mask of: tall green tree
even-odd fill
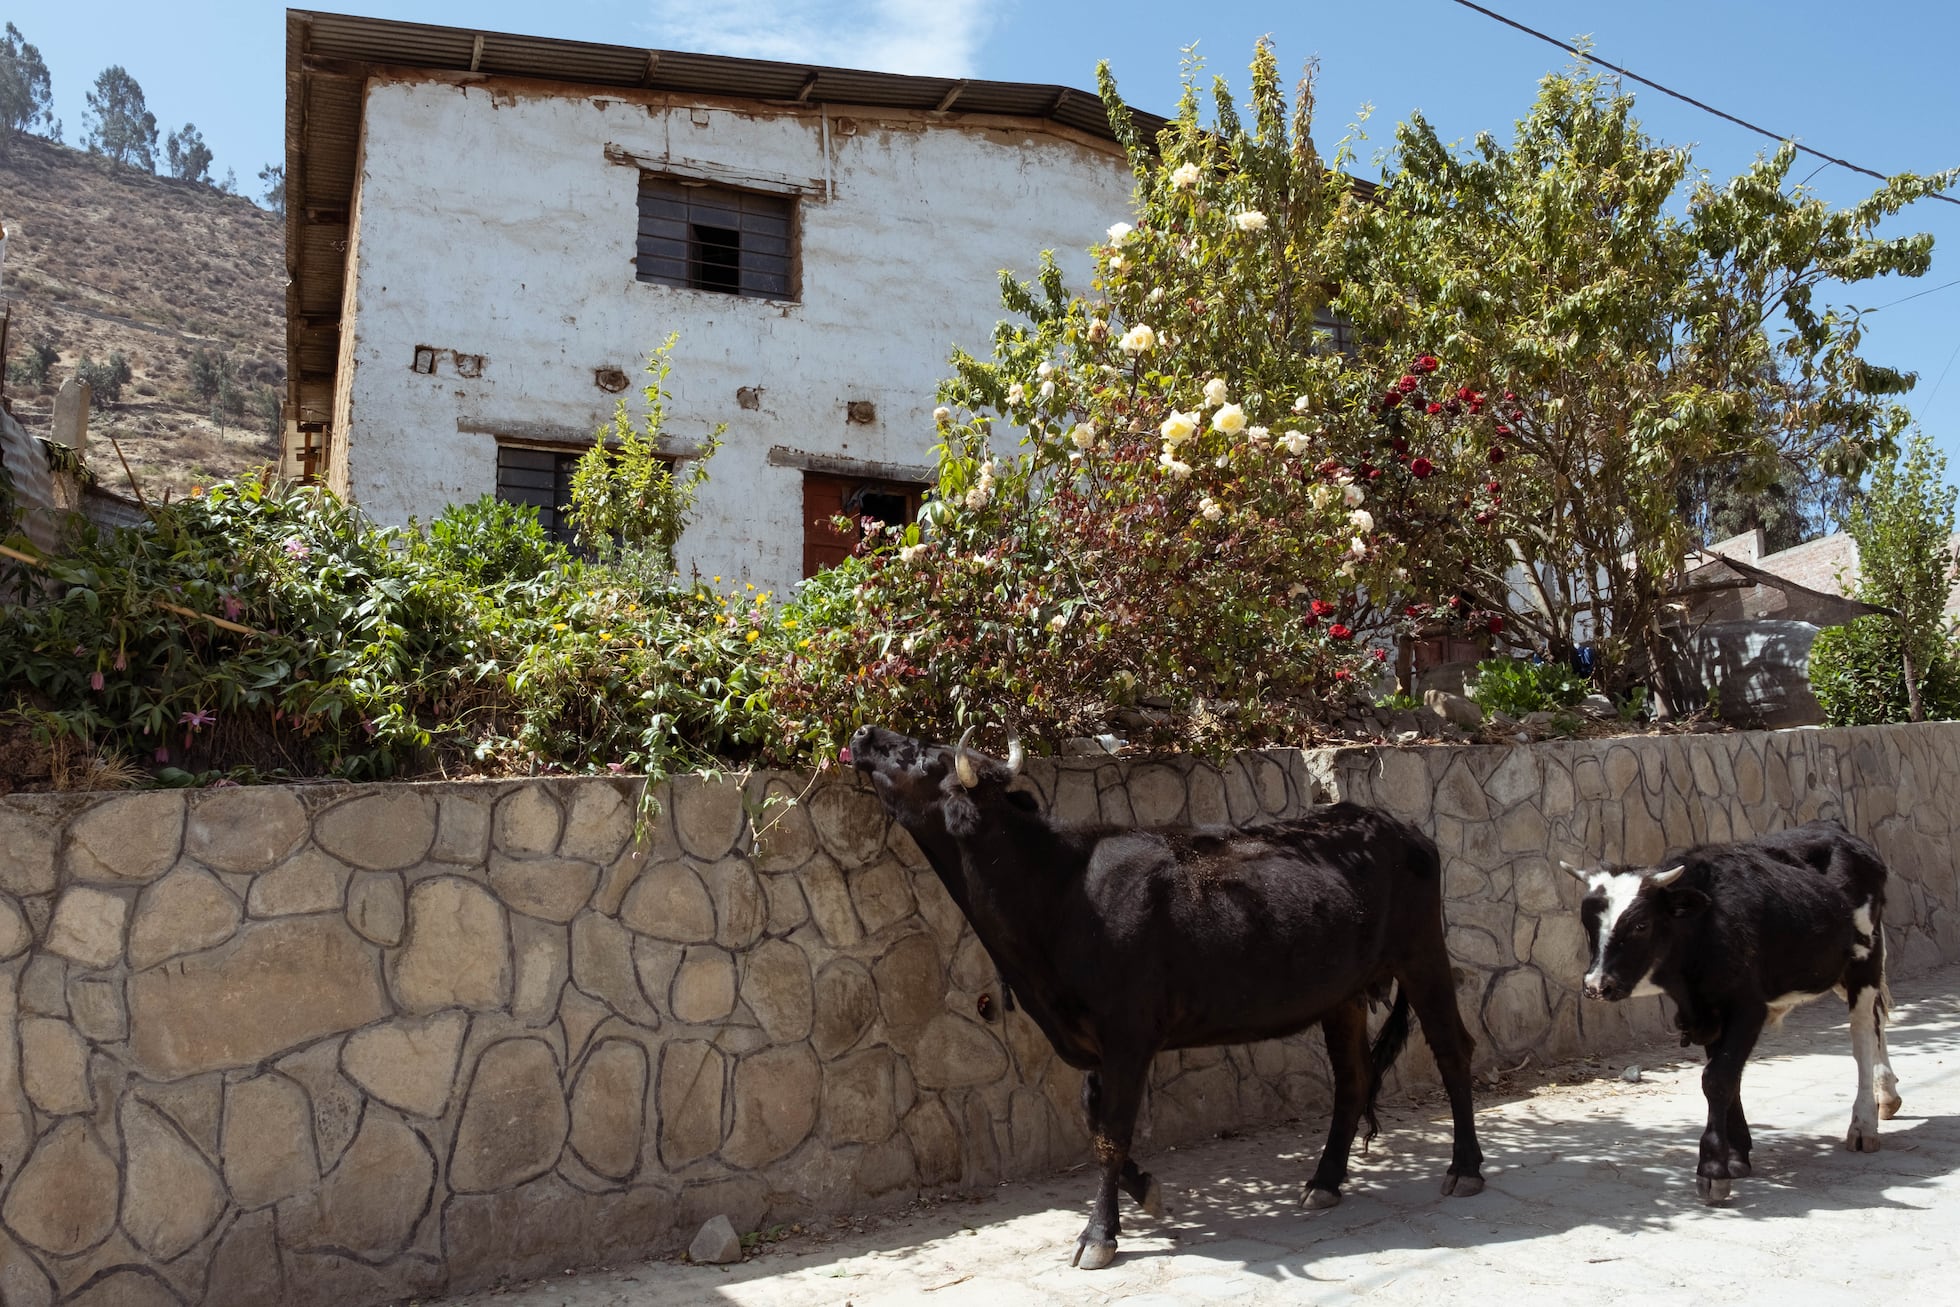
[[[51,109],[52,100],[50,73],[37,47],[27,42],[14,24],[9,22],[0,41],[0,150],[15,137],[41,129],[57,135]]]
[[[268,163],[259,171],[258,178],[263,187],[262,198],[266,207],[283,216],[285,212],[286,198],[286,184],[283,164]]]
[[[86,96],[87,110],[84,148],[127,165],[155,172],[158,129],[155,116],[147,108],[142,88],[124,68],[117,64],[103,70]]]
[[[1853,207],[1836,209],[1788,178],[1796,153],[1786,146],[1724,184],[1693,171],[1689,151],[1653,141],[1633,116],[1633,97],[1584,67],[1546,77],[1508,147],[1484,133],[1466,151],[1448,146],[1419,114],[1399,127],[1380,196],[1351,204],[1341,306],[1364,333],[1403,352],[1428,351],[1477,389],[1501,398],[1488,431],[1486,491],[1464,507],[1505,542],[1499,562],[1466,578],[1485,596],[1512,595],[1512,629],[1555,658],[1591,642],[1614,683],[1650,679],[1665,692],[1669,659],[1659,619],[1697,530],[1679,508],[1683,482],[1714,469],[1744,485],[1768,486],[1785,466],[1812,466],[1854,483],[1870,460],[1890,449],[1906,419],[1896,400],[1915,378],[1864,358],[1859,314],[1827,303],[1830,291],[1882,276],[1921,276],[1930,265],[1930,235],[1881,236],[1880,225],[1915,200],[1950,187],[1957,174],[1897,175]]]
[[[1946,656],[1954,625],[1945,610],[1957,570],[1954,545],[1956,490],[1945,481],[1946,461],[1923,432],[1915,431],[1901,456],[1875,467],[1868,494],[1853,504],[1845,527],[1859,548],[1859,598],[1888,609],[1898,635],[1911,722],[1926,720],[1922,684],[1929,669]]]
[[[186,123],[183,127],[168,136],[165,144],[167,168],[171,176],[183,180],[211,185],[209,169],[214,157],[194,123]]]

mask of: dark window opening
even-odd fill
[[[667,176],[643,175],[640,187],[635,273],[640,281],[758,298],[793,299],[794,226],[795,204],[790,197],[698,184],[684,184]]]
[[[540,524],[551,539],[569,547],[575,542],[568,518],[571,479],[582,452],[562,452],[505,446],[498,446],[496,496],[504,502],[536,506]]]
[[[692,288],[740,293],[740,233],[736,230],[698,224],[691,224],[690,280]]]
[[[926,487],[908,482],[872,481],[862,478],[813,473],[804,473],[804,550],[803,573],[805,577],[850,558],[861,542],[860,521],[866,517],[891,525],[905,525],[917,520]],[[851,526],[841,534],[833,527],[833,520],[840,516],[851,518]]]

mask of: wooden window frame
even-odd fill
[[[634,266],[637,281],[735,297],[777,302],[797,302],[800,298],[801,207],[797,195],[731,186],[642,169],[639,182]],[[704,251],[732,247],[733,261],[703,259]],[[733,233],[737,243],[727,247],[707,238],[707,233]],[[734,282],[726,284],[718,269],[732,268]]]

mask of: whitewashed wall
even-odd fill
[[[682,563],[781,591],[801,575],[802,472],[769,463],[774,445],[873,463],[930,464],[933,392],[954,343],[983,352],[999,318],[998,270],[1033,271],[1043,247],[1057,250],[1074,285],[1087,285],[1087,247],[1129,210],[1130,176],[1120,154],[1039,124],[926,123],[919,114],[872,118],[833,108],[704,107],[418,82],[376,82],[368,88],[357,214],[357,264],[350,279],[331,482],[379,520],[398,523],[493,489],[497,432],[587,431],[611,415],[614,399],[594,385],[595,368],[621,367],[639,388],[646,350],[678,330],[668,434],[684,445],[724,420],[729,426]],[[608,162],[608,145],[639,160],[801,182],[816,189],[800,201],[801,299],[785,304],[636,282],[637,167]],[[446,356],[433,377],[411,370],[418,344],[486,358],[480,378],[460,377]],[[846,423],[847,401],[875,403],[875,425]],[[738,408],[739,387],[761,388],[759,408]]]

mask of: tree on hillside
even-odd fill
[[[214,156],[194,123],[186,123],[183,128],[171,133],[166,140],[166,158],[169,174],[178,179],[207,184],[211,183],[209,168]]]
[[[286,187],[283,165],[269,163],[260,170],[258,177],[264,188],[263,195],[264,204],[275,213],[283,216],[285,212],[286,196]]]
[[[87,112],[84,148],[124,164],[155,172],[158,129],[154,114],[148,111],[140,84],[119,64],[103,70],[86,96]]]
[[[1957,569],[1953,544],[1956,492],[1945,480],[1946,461],[1923,432],[1914,432],[1902,456],[1876,466],[1867,495],[1853,504],[1845,527],[1859,547],[1859,599],[1894,610],[1890,618],[1897,631],[1911,722],[1926,720],[1921,686],[1928,670],[1945,657],[1953,624],[1944,611]]]
[[[1547,77],[1508,149],[1486,133],[1467,152],[1446,146],[1420,114],[1400,127],[1378,201],[1350,203],[1341,306],[1364,334],[1406,352],[1428,351],[1475,389],[1503,398],[1490,429],[1486,488],[1463,506],[1505,542],[1499,566],[1474,568],[1466,580],[1488,598],[1511,595],[1510,630],[1558,660],[1590,642],[1612,684],[1647,679],[1665,693],[1670,662],[1659,619],[1696,527],[1680,510],[1683,482],[1713,470],[1748,488],[1770,485],[1781,467],[1814,466],[1842,484],[1891,447],[1906,418],[1896,399],[1915,379],[1862,358],[1859,314],[1823,303],[1824,292],[1884,275],[1921,276],[1930,264],[1931,236],[1880,237],[1879,224],[1918,198],[1949,188],[1957,174],[1893,177],[1862,202],[1840,211],[1788,180],[1796,152],[1787,146],[1723,185],[1691,173],[1689,152],[1652,141],[1632,115],[1633,97],[1583,68]]]
[[[16,136],[32,132],[38,127],[48,134],[58,137],[59,131],[51,112],[51,77],[38,48],[26,41],[13,23],[8,22],[0,42],[0,151]]]

